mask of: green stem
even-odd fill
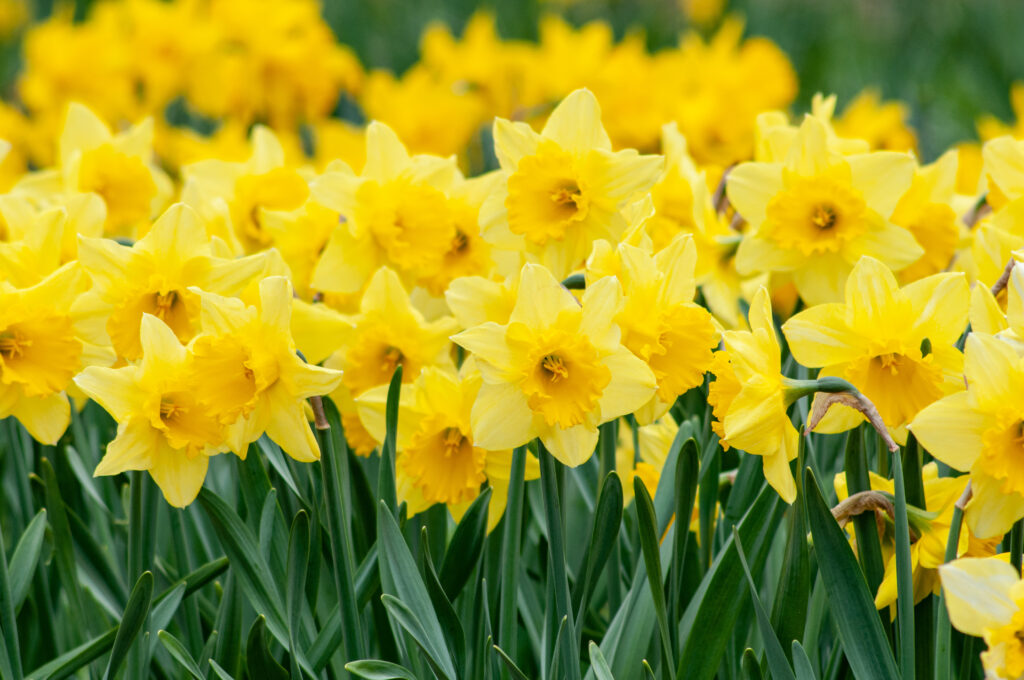
[[[502,539],[502,550],[503,576],[500,583],[499,622],[499,646],[510,655],[516,654],[518,625],[517,608],[519,560],[521,546],[526,452],[526,447],[518,447],[513,451]],[[502,665],[502,678],[510,677],[508,667]]]
[[[906,495],[900,450],[893,452],[893,462],[895,501],[895,516],[898,616],[900,647],[900,668],[902,677],[911,680],[915,677],[915,665],[916,661],[914,603],[913,568],[911,560],[910,542]]]
[[[132,470],[129,474],[130,485],[129,492],[128,542],[128,582],[134,584],[143,571],[142,510],[142,498],[145,472]]]
[[[1010,562],[1020,575],[1022,564],[1022,552],[1024,552],[1024,520],[1018,520],[1013,524],[1010,535]]]
[[[316,422],[316,434],[321,453],[321,471],[332,556],[333,575],[338,595],[346,660],[351,661],[363,658],[365,649],[354,583],[355,566],[352,544],[343,515],[343,499],[340,487],[337,467],[339,459],[330,425],[326,418],[322,399],[314,398],[310,400],[313,405]],[[344,437],[339,438],[344,449]],[[347,456],[347,450],[343,450],[343,455]]]
[[[23,672],[21,662],[18,633],[13,603],[8,576],[8,568],[2,529],[0,525],[0,636],[3,640],[9,665],[8,672],[12,675],[14,680],[21,680]]]
[[[557,616],[557,620],[564,621],[565,630],[561,636],[561,653],[569,680],[581,680],[581,669],[574,630],[574,620],[569,593],[563,534],[562,518],[557,487],[555,461],[542,442],[538,444],[544,507],[547,521],[549,550]]]
[[[618,434],[618,421],[610,421],[599,426],[599,439],[600,475],[599,480],[603,481],[611,471],[616,470],[616,453]],[[621,557],[617,540],[611,550],[607,563],[606,574],[609,611],[614,612],[618,610],[622,603],[621,566]],[[581,623],[585,612],[581,616]]]
[[[935,662],[935,680],[951,680],[951,628],[948,612],[944,598],[944,594],[940,592],[936,625]],[[971,488],[969,484],[963,494],[954,507],[944,558],[945,563],[953,561],[957,556],[963,517],[963,509],[970,497]]]

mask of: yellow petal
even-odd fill
[[[502,383],[495,385],[486,384],[482,385],[472,408],[471,418],[474,444],[484,449],[491,450],[509,449],[524,445],[536,436],[533,413],[529,407],[525,397],[519,388],[509,383]]]
[[[306,419],[302,401],[292,396],[280,385],[275,385],[265,392],[269,417],[266,427],[266,433],[282,450],[294,459],[301,462],[311,462],[320,459],[320,451],[309,423]]]
[[[397,176],[404,170],[410,166],[410,157],[405,147],[391,128],[378,121],[372,121],[366,129],[366,159],[362,176],[382,181],[391,179]]]
[[[992,336],[979,333],[971,333],[967,339],[965,351],[964,371],[972,399],[982,408],[994,410],[1009,404],[1018,403],[1024,395],[1024,377],[1020,368],[1020,361],[1011,347]]]
[[[965,329],[971,297],[966,278],[962,273],[942,273],[927,277],[909,284],[902,289],[902,294],[908,298],[917,316],[913,326],[934,344],[954,344]]]
[[[311,364],[319,364],[344,344],[353,327],[352,319],[335,311],[324,304],[312,304],[296,298],[293,302],[291,322],[291,333],[295,340],[298,349]]]
[[[38,397],[22,395],[11,409],[11,414],[20,422],[36,441],[48,445],[56,445],[70,423],[70,405],[67,396],[61,392]]]
[[[861,337],[851,332],[846,323],[846,306],[839,303],[827,303],[812,307],[793,316],[783,325],[782,329],[794,358],[802,365],[813,368],[844,363],[861,356],[865,351],[864,342]]]
[[[612,378],[601,394],[599,401],[599,408],[602,421],[607,421],[633,412],[642,407],[652,396],[657,386],[656,379],[649,366],[621,345],[614,353],[601,361],[610,370]]]
[[[191,257],[201,252],[208,242],[206,231],[195,211],[184,203],[176,203],[170,207],[156,220],[146,236],[139,240],[135,246],[137,250],[150,253],[160,260],[183,263]]]
[[[790,148],[785,161],[786,168],[804,177],[811,177],[825,172],[829,164],[829,157],[827,145],[827,133],[824,123],[815,116],[806,115]]]
[[[170,327],[157,317],[150,314],[143,314],[140,329],[140,341],[143,351],[142,372],[147,375],[155,375],[163,372],[176,370],[182,366],[186,359],[186,351]]]
[[[846,282],[852,267],[840,257],[834,254],[823,254],[805,262],[803,266],[792,273],[794,283],[802,299],[810,306],[832,302],[837,302],[843,299]]]
[[[547,427],[543,428],[539,435],[543,444],[556,459],[569,467],[576,467],[586,462],[593,455],[598,439],[598,429],[583,423],[569,428]]]
[[[974,469],[971,476],[973,495],[965,510],[966,523],[974,537],[984,539],[997,537],[1009,532],[1014,522],[1024,517],[1024,496],[1017,493],[1004,493],[1002,482]]]
[[[786,503],[791,504],[795,501],[797,493],[796,484],[788,462],[797,456],[799,435],[791,424],[784,432],[783,440],[784,446],[772,455],[763,456],[763,470],[766,480]]]
[[[891,271],[881,262],[873,257],[864,256],[860,258],[854,266],[847,281],[845,295],[847,309],[851,312],[853,328],[863,331],[870,331],[886,327],[894,311],[898,309],[897,300],[899,285]]]
[[[468,329],[451,337],[452,341],[470,352],[479,360],[478,367],[485,380],[492,383],[503,382],[516,379],[517,373],[509,347],[506,341],[506,327],[489,322]]]
[[[145,470],[150,468],[162,439],[161,434],[151,426],[145,418],[136,418],[119,424],[116,437],[107,447],[104,455],[94,472],[94,476],[114,475],[129,470]]]
[[[600,107],[593,93],[584,88],[576,90],[567,96],[551,113],[541,135],[556,142],[568,151],[581,154],[592,149],[602,149],[610,151],[612,147],[611,142],[601,123],[601,114]]]
[[[942,399],[924,408],[914,419],[908,427],[922,445],[935,457],[953,468],[963,471],[969,471],[983,448],[983,432],[994,425],[993,418],[987,414],[971,408],[967,392],[958,392]]]
[[[917,242],[908,230],[885,221],[876,228],[870,229],[847,244],[843,252],[844,257],[852,263],[864,255],[868,255],[879,259],[895,271],[902,269],[917,261],[924,254],[924,250]]]
[[[582,304],[582,317],[579,332],[588,338],[596,347],[611,349],[617,347],[620,339],[619,329],[612,321],[622,308],[622,291],[618,278],[607,276],[588,286],[583,295]]]
[[[986,628],[1002,627],[1012,620],[1017,608],[1010,591],[1020,579],[1014,567],[996,558],[962,558],[939,567],[940,576],[951,623],[958,630],[968,635],[982,637]]]
[[[513,122],[500,118],[496,118],[493,127],[495,153],[502,169],[513,172],[517,167],[520,160],[525,156],[532,155],[536,153],[540,137],[526,122]]]
[[[740,243],[735,258],[735,267],[740,275],[744,275],[773,271],[790,271],[802,266],[806,263],[806,259],[798,249],[782,249],[774,240],[761,237],[754,233],[746,235]]]
[[[549,327],[557,318],[560,312],[568,310],[579,310],[580,306],[571,293],[556,280],[549,270],[542,266],[534,264],[528,264],[523,267],[521,274],[517,301],[510,317],[510,323],[522,323],[533,329],[541,329]]]
[[[103,121],[84,105],[73,101],[68,107],[67,115],[59,141],[59,154],[61,165],[65,166],[74,152],[90,150],[110,141],[111,133]]]
[[[291,310],[293,297],[291,282],[284,276],[271,276],[262,280],[259,285],[260,297],[260,318],[264,327],[274,334],[288,335],[290,331]]]
[[[727,192],[730,203],[747,222],[756,228],[765,220],[767,206],[771,199],[783,189],[782,163],[767,163],[745,162],[732,169],[727,176]]]
[[[174,507],[184,508],[194,501],[203,485],[208,467],[208,457],[200,454],[190,459],[184,451],[173,449],[163,443],[149,470],[154,481],[161,490],[166,501]]]
[[[846,160],[850,167],[852,185],[862,193],[868,205],[882,216],[887,218],[891,215],[899,200],[906,192],[913,178],[915,162],[911,154],[886,151],[876,151],[871,153],[848,156]]]
[[[258,124],[252,128],[251,137],[252,153],[249,161],[250,171],[254,174],[264,174],[276,168],[282,167],[285,163],[285,156],[283,148],[275,133],[264,125]]]
[[[123,422],[139,409],[144,397],[136,382],[137,367],[129,366],[116,369],[92,366],[83,370],[74,380],[75,384],[89,397],[96,401],[118,422]]]
[[[723,423],[726,440],[735,447],[756,455],[769,456],[777,452],[783,444],[785,425],[789,422],[783,407],[781,394],[759,380],[756,379],[744,386],[731,404]]]

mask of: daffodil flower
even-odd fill
[[[329,394],[342,380],[342,372],[305,363],[298,355],[291,335],[292,287],[286,278],[272,275],[259,283],[259,307],[247,306],[241,300],[192,289],[202,299],[202,333],[191,344],[195,367],[203,383],[203,406],[228,428],[226,445],[239,456],[245,456],[247,446],[265,432],[289,455],[299,461],[308,462],[319,459],[320,451],[305,414],[304,401],[308,397]]]
[[[649,368],[620,343],[620,331],[613,321],[622,304],[619,282],[613,277],[606,277],[588,287],[580,304],[543,266],[527,264],[521,272],[517,301],[507,324],[485,323],[463,331],[451,339],[475,355],[484,381],[472,411],[472,426],[478,446],[492,451],[519,447],[537,436],[558,460],[574,468],[590,458],[598,439],[597,425],[638,409],[654,395],[657,380]]]
[[[958,630],[968,635],[984,638],[987,648],[980,656],[987,678],[994,680],[1016,680],[1024,675],[1024,583],[1017,570],[1002,558],[963,558],[938,567],[951,624]]]
[[[161,489],[167,502],[176,507],[185,507],[194,500],[203,484],[208,467],[208,457],[224,451],[224,426],[203,402],[212,385],[196,369],[193,357],[179,341],[170,327],[153,315],[145,314],[141,320],[140,339],[143,355],[140,363],[117,368],[90,367],[74,379],[80,389],[106,409],[118,423],[117,437],[107,446],[105,454],[94,472],[95,476],[113,475],[130,470],[147,470]]]

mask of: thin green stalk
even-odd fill
[[[526,447],[517,447],[513,452],[505,513],[501,548],[502,552],[503,575],[500,581],[499,624],[498,632],[499,646],[510,654],[514,654],[517,647],[518,618],[517,613],[518,582],[522,527]],[[502,678],[510,678],[508,666],[502,665]]]
[[[899,637],[900,641],[899,662],[902,677],[908,680],[914,680],[916,658],[915,637],[913,569],[911,558],[908,513],[900,451],[892,452],[895,498],[895,534],[897,577],[897,605]]]
[[[581,671],[574,630],[573,614],[569,592],[564,545],[562,518],[556,480],[556,469],[554,459],[542,443],[538,443],[543,497],[548,530],[549,551],[557,616],[565,628],[563,634],[559,636],[566,675],[571,680],[581,680]]]
[[[1010,562],[1020,575],[1022,564],[1022,552],[1024,552],[1024,520],[1018,520],[1013,524],[1010,535]]]
[[[193,560],[189,543],[186,537],[184,522],[185,510],[171,509],[170,514],[172,537],[179,573],[184,574],[190,573],[193,568]],[[198,604],[195,599],[187,599],[182,602],[181,606],[184,611],[184,621],[183,626],[190,653],[195,653],[201,650],[203,646],[202,628]]]
[[[142,573],[143,569],[142,512],[142,500],[145,471],[130,471],[129,479],[128,554],[128,583],[134,583]]]
[[[938,605],[938,615],[936,625],[935,660],[935,680],[948,680],[952,678],[951,672],[951,628],[948,612],[944,598],[944,594],[940,593]],[[964,508],[971,496],[971,487],[969,482],[964,492],[955,505],[945,551],[944,562],[948,563],[957,558]]]
[[[599,439],[600,473],[599,480],[604,480],[610,472],[616,469],[616,453],[618,434],[618,421],[614,420],[599,426]],[[618,540],[613,546],[607,562],[606,572],[608,605],[611,612],[617,612],[622,603],[621,560]]]
[[[0,525],[0,636],[2,636],[8,659],[13,680],[21,680],[23,672],[21,662],[18,634],[8,575],[8,568],[2,530]]]
[[[866,513],[853,517],[858,556],[870,591],[876,593],[883,577],[884,569],[877,529],[873,514]],[[849,495],[870,489],[867,459],[866,443],[862,435],[864,427],[849,432],[845,453],[845,467]]]
[[[321,398],[315,397],[310,400],[314,410],[316,435],[321,452],[321,468],[325,507],[332,552],[332,570],[339,601],[346,661],[357,660],[366,657],[358,604],[354,587],[355,565],[351,540],[343,516],[343,499],[337,470],[338,456],[330,426],[324,411],[324,404]],[[347,449],[341,453],[347,457]],[[343,447],[345,438],[340,437]]]

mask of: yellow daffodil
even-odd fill
[[[921,474],[925,497],[925,507],[918,508],[909,506],[914,599],[915,605],[931,594],[938,594],[940,588],[938,568],[943,564],[955,505],[963,493],[968,481],[968,476],[939,478],[937,464],[930,463],[923,466]],[[890,522],[886,527],[882,545],[885,562],[884,576],[875,598],[876,607],[881,610],[897,602],[897,581],[895,543],[892,533],[893,527]],[[965,527],[959,537],[957,556],[988,557],[995,553],[998,541],[975,539]],[[891,499],[894,493],[894,481],[870,472],[870,490],[881,492]],[[840,503],[849,497],[845,472],[835,476],[834,484]]]
[[[309,397],[328,394],[340,384],[343,376],[339,371],[307,364],[298,356],[291,332],[292,288],[286,277],[272,276],[261,280],[259,287],[259,307],[246,306],[242,301],[192,289],[202,300],[202,333],[191,344],[195,365],[208,396],[203,406],[228,428],[226,445],[237,454],[244,457],[248,445],[265,432],[291,457],[304,462],[320,459],[320,452],[311,428],[305,417],[304,400]]]
[[[967,506],[965,516],[972,533],[982,538],[1005,534],[1015,520],[1024,517],[1024,475],[1017,461],[1024,450],[1021,416],[1024,411],[1024,363],[1009,345],[991,336],[975,332],[968,335],[963,368],[968,390],[950,395],[923,409],[910,425],[910,429],[933,456],[954,468],[971,473],[973,497]]]
[[[962,355],[955,346],[966,325],[969,297],[968,287],[962,274],[937,274],[900,288],[895,277],[883,263],[865,256],[853,268],[845,287],[845,303],[822,304],[799,313],[785,323],[783,330],[794,358],[809,368],[821,368],[820,377],[833,376],[845,379],[875,404],[881,417],[897,441],[905,441],[907,424],[925,407],[946,395],[962,389]],[[846,431],[864,421],[863,415],[848,406],[835,405],[815,430],[830,433]]]
[[[107,308],[106,331],[118,356],[130,360],[140,358],[139,323],[143,313],[153,314],[168,324],[182,342],[187,342],[200,331],[200,299],[191,287],[224,295],[237,295],[266,265],[262,254],[235,261],[214,256],[206,232],[195,212],[183,204],[175,204],[160,217],[145,236],[129,248],[109,239],[80,238],[79,259],[94,281],[93,295],[97,296]]]
[[[363,426],[358,417],[354,400],[372,388],[389,383],[395,370],[400,364],[403,368],[402,380],[405,384],[414,382],[423,368],[430,366],[452,367],[448,336],[457,329],[452,317],[444,317],[428,322],[412,304],[397,274],[390,269],[382,268],[373,275],[361,300],[359,313],[346,321],[336,321],[336,335],[318,341],[325,347],[330,346],[332,352],[325,362],[326,366],[343,370],[344,376],[340,385],[330,396],[338,406],[349,444],[358,455],[369,455],[382,439],[372,436]],[[318,333],[316,325],[296,335],[312,336]]]
[[[88,285],[87,278],[76,264],[68,264],[29,288],[16,288],[5,282],[0,282],[0,417],[14,416],[40,443],[55,445],[70,423],[70,405],[65,391],[70,387],[72,378],[88,365],[112,363],[113,357],[88,330],[75,306],[76,300]]]
[[[0,215],[9,239],[0,241],[0,280],[6,279],[15,286],[26,287],[35,284],[64,265],[77,259],[78,236],[102,237],[106,206],[96,194],[79,194],[65,197],[58,205],[41,209],[24,194],[12,193],[0,197]]]
[[[215,159],[203,160],[185,166],[182,171],[186,184],[182,197],[190,204],[202,204],[220,200],[226,202],[232,228],[232,242],[246,252],[253,252],[272,245],[274,233],[264,225],[267,211],[292,211],[302,207],[309,196],[309,188],[305,179],[294,168],[287,165],[283,148],[273,132],[262,126],[255,126],[251,134],[251,150],[248,160],[241,162],[232,162]]]
[[[614,319],[622,332],[621,342],[635,355],[644,361],[653,372],[658,382],[658,391],[651,401],[636,413],[640,424],[647,424],[664,415],[680,395],[703,382],[703,376],[712,363],[712,351],[719,343],[718,334],[709,312],[693,302],[695,291],[694,270],[697,258],[697,250],[693,238],[681,233],[670,245],[653,256],[637,247],[621,243],[614,251],[623,291],[623,306]],[[602,251],[611,250],[612,246],[607,241],[597,241],[588,267],[594,259],[602,259]],[[594,283],[595,277],[588,270],[588,283]]]
[[[626,226],[621,210],[632,199],[637,198],[655,182],[663,164],[661,157],[640,155],[634,150],[612,151],[611,142],[600,121],[600,110],[595,96],[586,90],[578,90],[566,98],[551,114],[542,132],[538,134],[526,124],[497,119],[494,128],[496,153],[507,179],[497,185],[481,209],[480,217],[484,238],[499,248],[519,251],[548,268],[555,277],[563,278],[581,265],[596,239],[618,240]]]
[[[835,127],[838,134],[843,137],[867,140],[872,150],[908,151],[917,151],[917,141],[915,132],[907,123],[910,113],[906,104],[899,101],[882,101],[878,89],[868,88],[856,96],[846,107],[841,117],[835,121]]]
[[[506,325],[490,322],[472,327],[453,337],[454,341],[475,355],[484,381],[472,410],[472,426],[478,445],[488,450],[515,448],[538,436],[555,457],[573,468],[589,459],[597,442],[599,424],[634,411],[648,402],[656,390],[656,380],[650,369],[619,342],[620,332],[612,320],[621,308],[621,289],[615,277],[606,277],[588,287],[581,304],[541,265],[526,265],[521,273],[516,304]]]
[[[396,483],[402,500],[408,503],[410,516],[438,503],[446,504],[458,520],[479,493],[483,484],[489,483],[494,489],[489,509],[489,527],[495,526],[503,513],[506,501],[511,450],[488,451],[477,446],[471,424],[471,412],[482,383],[479,372],[465,364],[460,376],[436,367],[426,367],[411,385],[403,391],[399,409],[397,440]],[[357,399],[360,419],[374,438],[383,440],[385,431],[385,410],[388,387],[383,385],[368,391]],[[528,454],[527,480],[539,477],[539,468],[535,458]]]
[[[912,156],[894,152],[877,152],[845,156],[827,147],[825,124],[810,115],[803,122],[784,162],[740,164],[728,175],[728,195],[734,207],[751,226],[751,231],[741,242],[735,263],[740,274],[769,271],[790,273],[801,297],[809,304],[842,300],[845,281],[857,259],[868,254],[899,270],[920,258],[924,252],[907,230],[888,221],[898,201],[911,182],[914,164]]]
[[[980,654],[987,678],[995,680],[1015,680],[1024,674],[1024,584],[1017,570],[1002,558],[963,558],[939,567],[940,577],[951,624],[958,630],[968,635],[983,638],[988,649]]]
[[[410,156],[394,132],[384,124],[373,121],[366,130],[366,163],[360,176],[339,162],[313,183],[313,194],[317,201],[341,214],[346,220],[335,229],[312,276],[311,285],[318,290],[340,293],[358,292],[381,266],[393,268],[408,284],[441,275],[448,253],[464,244],[466,233],[458,230],[452,216],[447,193],[460,176],[453,159],[422,155]]]
[[[762,287],[752,299],[749,315],[750,331],[724,331],[725,352],[718,352],[710,370],[717,378],[711,385],[708,400],[719,425],[716,429],[724,445],[732,446],[763,458],[765,478],[787,503],[792,503],[796,496],[796,486],[789,464],[798,454],[798,434],[787,413],[788,403],[785,391],[785,379],[781,374],[781,357],[767,290]]]
[[[170,327],[156,317],[146,313],[141,321],[140,340],[144,356],[139,363],[119,368],[88,368],[74,380],[84,392],[106,409],[118,423],[117,437],[108,445],[103,458],[94,472],[94,476],[113,475],[130,470],[147,470],[161,489],[167,502],[176,507],[185,507],[194,500],[203,484],[208,467],[208,457],[224,451],[224,426],[205,404],[211,384],[197,367],[193,357],[179,341]]]

